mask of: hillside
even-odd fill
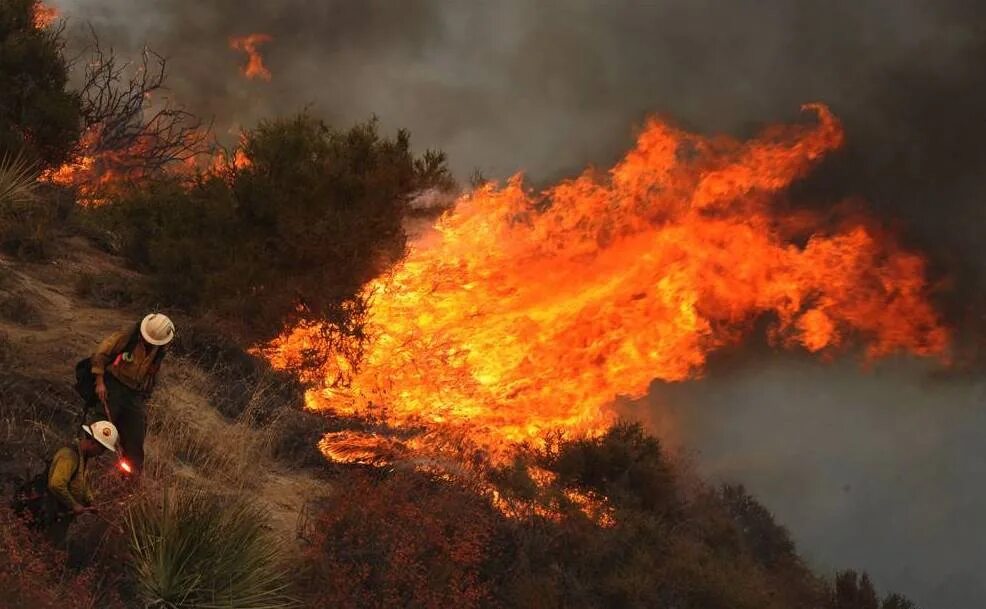
[[[90,353],[102,337],[138,319],[142,311],[102,307],[79,295],[93,277],[133,277],[118,260],[94,248],[86,239],[74,236],[59,245],[63,254],[47,264],[16,264],[0,257],[0,379],[3,459],[0,468],[5,483],[27,471],[35,471],[56,448],[71,440],[81,413],[81,402],[72,388],[75,362]],[[262,430],[222,415],[214,406],[228,388],[221,387],[219,378],[196,361],[196,352],[190,351],[167,360],[160,387],[150,403],[147,485],[171,484],[176,479],[224,493],[249,493],[269,514],[277,536],[292,541],[306,502],[328,494],[332,486],[309,472],[288,467],[271,457],[271,425]],[[113,467],[108,461],[103,462],[104,469]],[[258,402],[264,395],[249,396]]]
[[[99,509],[72,522],[66,549],[54,548],[4,506],[0,511],[0,609],[163,607],[170,609],[413,608],[909,609],[913,604],[896,595],[879,596],[865,573],[814,573],[769,511],[741,486],[711,486],[640,424],[615,418],[613,398],[641,396],[654,381],[683,382],[701,376],[712,353],[739,345],[767,319],[771,341],[831,358],[858,344],[872,359],[902,352],[935,358],[947,353],[950,336],[932,301],[925,260],[867,218],[837,204],[823,214],[788,206],[798,182],[846,139],[841,122],[825,103],[807,104],[804,120],[773,126],[746,140],[688,132],[663,119],[647,119],[628,152],[607,171],[592,169],[536,190],[519,175],[501,185],[476,172],[468,189],[457,185],[444,150],[413,148],[409,129],[385,127],[374,115],[347,127],[328,122],[312,108],[287,109],[223,135],[167,95],[166,57],[147,49],[136,57],[117,56],[96,30],[81,57],[68,53],[67,30],[39,0],[0,1],[0,316],[0,482],[5,496],[80,432],[79,400],[72,389],[72,368],[101,338],[152,311],[165,311],[180,328],[148,408],[147,461],[138,481],[118,470],[110,457],[89,470]],[[234,49],[254,54],[262,37],[235,38]],[[412,222],[434,226],[409,242]]]
[[[139,491],[123,490],[110,462],[104,461],[97,476],[107,502],[100,515],[79,523],[71,539],[71,563],[102,573],[100,598],[131,594],[127,569],[108,577],[105,568],[127,560],[126,539],[120,537],[123,515],[140,501],[159,501],[175,488],[200,488],[231,501],[242,497],[269,514],[268,531],[285,546],[285,560],[295,565],[293,591],[308,607],[445,607],[454,600],[469,607],[629,606],[872,609],[880,606],[868,580],[848,571],[833,584],[811,574],[796,554],[786,532],[741,488],[710,489],[632,427],[617,428],[601,440],[559,444],[545,452],[523,451],[514,464],[487,472],[501,503],[495,508],[487,486],[399,466],[375,470],[360,466],[332,467],[297,449],[298,441],[311,442],[319,424],[343,430],[348,423],[315,417],[298,423],[297,403],[284,402],[268,378],[256,377],[237,389],[228,370],[244,363],[202,338],[201,322],[177,316],[185,329],[151,405],[147,474]],[[137,276],[82,236],[60,238],[54,259],[46,263],[24,263],[0,258],[0,382],[4,497],[17,477],[40,467],[43,458],[72,437],[80,405],[71,387],[71,368],[103,335],[133,320],[141,311],[101,306],[117,292],[92,289],[93,285]],[[613,521],[591,517],[579,497],[602,498]],[[881,607],[896,609],[910,607],[903,599],[888,596]],[[550,482],[530,478],[543,467]],[[13,540],[17,535],[7,528],[0,537]]]

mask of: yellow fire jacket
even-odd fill
[[[78,506],[87,506],[93,503],[93,495],[86,481],[86,461],[77,447],[62,447],[54,456],[48,472],[48,489],[65,509],[72,509]]]
[[[132,352],[122,353],[134,331],[134,325],[131,324],[103,340],[91,358],[93,374],[100,375],[108,371],[118,380],[128,387],[137,391],[146,391],[150,389],[157,370],[155,360],[160,347],[149,347],[142,341],[138,341]]]

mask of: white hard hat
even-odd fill
[[[153,313],[146,316],[142,321],[140,325],[140,329],[143,339],[152,345],[161,346],[169,343],[173,339],[175,332],[175,327],[173,323],[167,316],[157,313]]]
[[[98,442],[111,451],[116,452],[116,447],[118,439],[118,431],[114,424],[108,421],[98,421],[88,425],[83,425],[82,429]]]

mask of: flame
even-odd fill
[[[260,45],[272,41],[271,35],[260,33],[255,33],[242,36],[229,38],[229,47],[234,50],[246,53],[248,60],[247,65],[241,68],[241,72],[249,79],[255,79],[259,78],[267,81],[271,81],[271,74],[264,64],[262,56],[257,48]]]
[[[557,522],[563,519],[561,497],[576,507],[586,517],[604,529],[615,526],[616,522],[615,510],[607,498],[596,493],[570,488],[563,489],[560,497],[551,497],[550,491],[540,500],[506,498],[495,486],[487,484],[483,488],[490,498],[492,505],[507,517],[515,519],[525,519],[537,517]],[[555,484],[557,477],[553,472],[529,465],[526,470],[528,475],[541,495]]]
[[[406,448],[398,441],[374,434],[364,434],[346,431],[328,433],[319,444],[320,450],[331,460],[337,462],[373,465],[384,465],[396,462],[406,454]]]
[[[924,260],[862,220],[842,217],[837,226],[820,214],[786,211],[783,194],[787,187],[843,143],[842,127],[826,106],[806,105],[818,119],[810,123],[772,127],[751,141],[699,137],[652,118],[639,134],[635,147],[608,173],[589,171],[537,194],[528,190],[517,175],[502,187],[487,185],[463,197],[412,250],[392,275],[369,284],[371,345],[359,371],[346,370],[343,358],[328,359],[324,386],[307,394],[308,407],[382,420],[394,426],[463,430],[494,457],[515,442],[535,440],[550,430],[596,435],[614,420],[613,398],[643,396],[652,380],[683,381],[701,374],[709,352],[739,343],[761,318],[771,319],[770,339],[777,345],[833,355],[861,342],[868,360],[899,352],[946,358],[949,336],[929,302]],[[262,349],[276,368],[291,368],[312,344],[317,327],[300,324]],[[351,373],[352,385],[342,390],[334,380]],[[331,458],[334,452],[328,437],[321,448]]]
[[[131,144],[119,149],[105,149],[102,139],[102,129],[97,125],[86,131],[80,139],[78,156],[63,165],[42,172],[39,179],[62,187],[76,189],[77,201],[85,207],[93,207],[102,205],[109,201],[112,195],[120,192],[126,184],[136,183],[148,177],[155,169],[144,165],[140,162],[145,150],[152,149],[156,144],[155,137],[150,134],[137,136]],[[174,175],[193,175],[203,163],[217,169],[221,164],[219,157],[204,159],[197,153],[182,160],[177,159],[166,168]],[[185,141],[190,149],[198,139],[206,140],[209,133],[201,129],[185,134]],[[233,163],[240,168],[242,151],[237,149]]]
[[[40,1],[37,1],[34,6],[33,13],[33,24],[36,29],[41,30],[46,29],[52,25],[59,16],[59,10]]]
[[[125,459],[120,459],[118,462],[119,469],[125,473],[129,474],[133,473],[133,469],[131,464]]]
[[[84,206],[100,206],[108,200],[107,196],[117,183],[127,177],[117,168],[119,160],[125,159],[131,151],[100,151],[100,129],[91,129],[83,134],[79,145],[80,153],[76,158],[58,167],[47,170],[41,174],[40,179],[59,186],[76,189],[78,193],[78,202]]]

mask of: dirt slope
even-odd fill
[[[118,260],[95,249],[86,239],[74,236],[63,244],[61,257],[43,264],[15,263],[0,256],[0,333],[7,357],[0,358],[0,371],[45,388],[37,393],[39,401],[54,394],[59,416],[49,417],[35,453],[42,454],[73,433],[82,405],[71,390],[75,362],[89,354],[103,336],[138,319],[142,312],[98,307],[79,297],[79,283],[91,275],[107,274],[128,275]],[[179,479],[223,492],[247,494],[268,508],[274,529],[283,539],[294,539],[299,517],[308,501],[328,493],[328,486],[308,472],[293,470],[269,457],[267,432],[224,417],[214,408],[210,398],[222,390],[208,374],[186,358],[168,358],[158,389],[149,404],[149,433],[147,441],[147,484],[167,484]],[[17,423],[8,413],[3,422],[6,428],[0,437],[7,444],[18,441]]]

